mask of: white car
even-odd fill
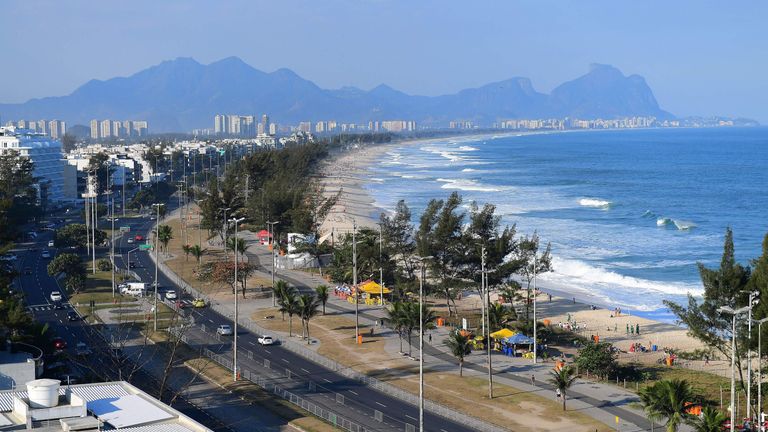
[[[129,244],[133,244],[134,243],[134,239],[132,237],[128,237],[127,239],[127,243]]]
[[[54,240],[50,240],[48,243],[48,247],[55,247],[55,243]]]
[[[44,250],[41,254],[41,258],[47,259],[51,258],[51,255],[49,251],[48,250]]]
[[[51,291],[50,297],[51,301],[58,302],[62,301],[63,298],[61,293],[58,291],[53,291],[52,293]]]
[[[262,345],[272,345],[274,342],[272,337],[267,335],[265,335],[258,338],[258,343]]]
[[[177,299],[177,295],[175,291],[172,290],[170,291],[165,292],[165,298],[169,300],[173,300]]]
[[[217,334],[222,335],[232,335],[233,331],[231,326],[227,324],[222,325],[218,326],[217,330]]]

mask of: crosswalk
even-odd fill
[[[32,311],[47,311],[54,310],[54,305],[52,304],[40,304],[38,305],[32,305],[27,307],[27,310]],[[62,303],[61,306],[64,310],[72,309],[74,307],[69,303]]]

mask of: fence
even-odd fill
[[[344,376],[362,383],[381,392],[415,406],[419,406],[419,397],[395,386],[358,372],[348,367],[344,366],[313,351],[294,341],[280,339],[281,346],[296,354]],[[425,399],[424,404],[425,411],[435,414],[478,431],[487,432],[501,432],[506,430],[466,414]],[[169,277],[177,282],[182,288],[204,300],[213,310],[225,317],[233,319],[233,311],[215,302],[189,285],[181,278],[170,270],[164,263],[160,263],[159,269]],[[239,320],[238,325],[247,329],[256,335],[273,334],[273,332],[267,330],[249,320]]]

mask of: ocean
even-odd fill
[[[453,190],[461,192],[465,202],[494,203],[505,224],[517,224],[519,234],[538,232],[543,242],[551,242],[554,271],[540,276],[538,285],[553,292],[610,308],[619,307],[653,319],[673,321],[662,300],[685,302],[688,293],[700,296],[703,291],[696,263],[718,266],[726,227],[733,228],[737,259],[746,263],[760,255],[762,239],[768,230],[768,128],[754,128],[660,129],[605,131],[587,131],[473,138],[448,138],[423,144],[403,145],[387,152],[369,171],[366,188],[381,211],[391,211],[398,199],[405,199],[414,214],[414,224],[429,199],[447,197]]]

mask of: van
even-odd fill
[[[55,243],[54,240],[50,240],[48,243],[48,247],[52,247],[51,248],[55,247]]]
[[[140,282],[128,282],[121,285],[120,288],[120,293],[125,295],[138,296],[144,296],[147,288],[147,284]]]

